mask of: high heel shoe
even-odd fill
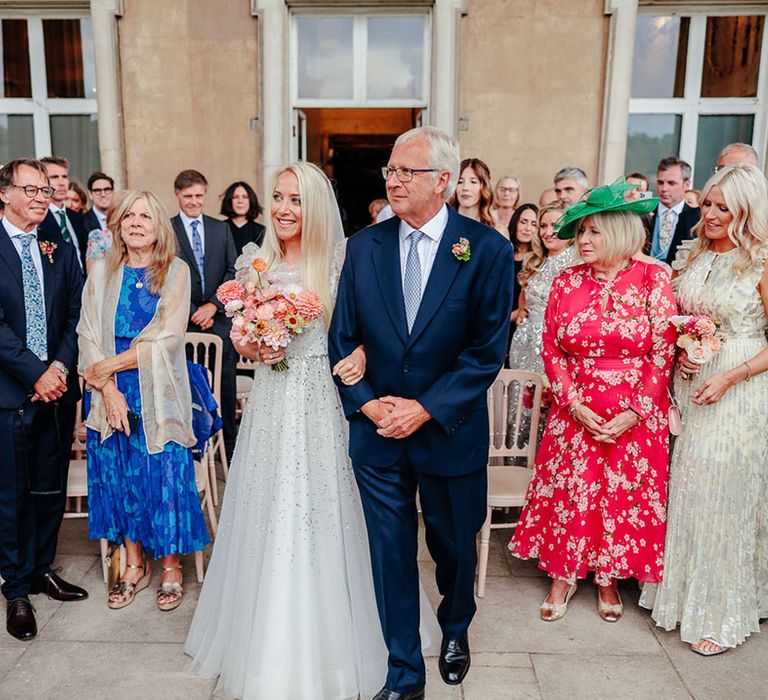
[[[170,611],[179,607],[183,599],[184,591],[182,582],[162,582],[156,593],[156,597],[157,607],[162,611]],[[182,569],[181,563],[170,567],[161,567],[162,572],[169,572]],[[164,602],[161,602],[161,598],[168,599]]]
[[[563,603],[550,603],[545,600],[540,607],[540,618],[544,621],[555,621],[561,619],[565,614],[567,610],[568,602],[575,593],[578,585],[574,584],[569,587]]]
[[[605,621],[610,622],[616,622],[623,616],[623,603],[617,586],[615,589],[619,601],[618,604],[609,604],[604,602],[601,597],[600,592],[601,587],[598,585],[597,602],[597,608],[599,616]]]

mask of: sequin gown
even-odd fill
[[[542,348],[542,337],[545,310],[551,287],[555,278],[562,270],[579,262],[574,246],[570,246],[559,254],[546,259],[539,270],[529,279],[525,289],[525,304],[528,314],[516,329],[510,346],[509,368],[544,374],[544,364],[541,356]]]
[[[610,282],[597,280],[588,265],[578,265],[562,272],[554,281],[546,313],[544,337],[544,359],[554,401],[521,517],[509,549],[520,558],[539,558],[539,566],[553,577],[573,581],[594,570],[597,585],[608,585],[613,579],[634,578],[643,581],[661,580],[666,516],[666,488],[669,453],[667,386],[675,352],[676,332],[667,319],[677,312],[668,275],[660,266],[634,260]],[[645,418],[615,440],[614,444],[596,442],[584,427],[569,414],[568,406],[577,399],[608,420],[630,408]]]
[[[159,454],[148,454],[142,425],[140,421],[137,429],[127,436],[122,432],[113,432],[103,443],[99,432],[88,428],[86,442],[88,478],[89,536],[117,541],[128,539],[141,542],[145,550],[153,553],[156,558],[202,550],[209,541],[196,487],[192,451],[188,448],[170,441]],[[129,349],[131,342],[152,321],[160,297],[151,293],[145,281],[145,268],[132,268],[126,265],[115,315],[115,349],[118,354]],[[117,372],[116,382],[132,412],[141,415],[141,398],[138,368]]]
[[[720,321],[726,340],[720,351],[701,367],[698,378],[685,382],[677,371],[673,387],[682,409],[683,431],[675,442],[670,470],[669,516],[663,583],[643,588],[640,604],[653,609],[652,616],[658,625],[670,631],[679,623],[681,639],[691,644],[708,637],[724,647],[734,647],[759,630],[759,618],[768,617],[768,435],[765,410],[768,405],[768,372],[733,385],[716,404],[697,406],[689,398],[704,379],[737,366],[765,348],[768,319],[757,287],[762,271],[762,262],[740,277],[732,269],[738,250],[723,253],[705,252],[675,279],[675,290],[681,314],[703,314]],[[673,267],[681,269],[688,254],[688,246],[679,252]]]
[[[276,372],[263,364],[256,367],[254,385],[243,417],[224,497],[218,533],[196,613],[185,646],[198,675],[220,678],[216,691],[226,697],[278,700],[339,700],[369,698],[384,685],[387,656],[376,607],[366,531],[358,490],[347,454],[347,428],[329,368],[326,327],[320,318],[287,347],[288,371]],[[299,287],[299,268],[278,267],[281,283]]]

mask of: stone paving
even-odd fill
[[[625,616],[616,624],[605,623],[597,616],[594,587],[583,585],[570,604],[567,616],[557,623],[544,623],[538,619],[538,605],[546,594],[547,580],[531,563],[514,560],[504,547],[510,531],[493,531],[486,597],[478,602],[478,612],[470,632],[473,666],[463,686],[451,689],[440,681],[436,658],[428,658],[428,700],[493,700],[581,698],[747,699],[768,698],[768,634],[756,635],[741,647],[718,657],[704,658],[694,654],[674,634],[655,629],[647,612],[637,608],[637,585],[624,583]],[[194,562],[190,556],[185,564],[187,595],[181,607],[173,613],[162,613],[155,607],[153,591],[159,583],[159,569],[156,565],[151,588],[123,611],[111,611],[106,607],[97,543],[88,541],[85,520],[66,520],[63,526],[57,563],[64,578],[86,587],[92,595],[86,602],[61,604],[36,595],[33,599],[38,615],[39,635],[29,643],[18,642],[6,634],[0,635],[0,698],[91,700],[197,700],[212,698],[214,683],[187,675],[182,646],[200,588],[194,579]],[[421,563],[422,577],[433,604],[437,601],[432,562],[424,552]]]

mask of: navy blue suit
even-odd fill
[[[0,222],[0,453],[3,457],[0,461],[0,572],[4,580],[2,591],[8,600],[29,594],[31,576],[42,575],[49,570],[55,555],[57,538],[65,505],[66,484],[77,402],[80,395],[77,380],[77,341],[76,326],[79,319],[83,278],[74,247],[65,243],[58,232],[46,233],[38,230],[38,241],[46,240],[56,244],[52,262],[43,254],[42,261],[47,330],[47,362],[42,361],[26,347],[26,320],[21,258]],[[30,402],[35,383],[55,359],[69,368],[69,389],[56,403]]]
[[[87,249],[88,235],[89,231],[86,227],[83,215],[67,207],[66,215],[73,228],[78,244],[80,255],[81,269],[85,271],[85,260]],[[61,237],[61,230],[60,223],[51,210],[49,209],[44,220],[38,227],[39,231],[47,237],[52,239]]]
[[[368,361],[364,379],[351,387],[336,381],[350,426],[350,451],[366,516],[378,607],[390,657],[386,687],[401,693],[424,686],[424,668],[418,633],[419,608],[415,493],[418,486],[429,550],[436,563],[436,578],[443,600],[437,612],[444,635],[454,640],[465,634],[476,609],[473,592],[476,563],[475,537],[486,516],[488,435],[487,391],[503,364],[513,298],[513,248],[499,233],[448,208],[448,219],[411,333],[407,331],[399,248],[399,219],[393,218],[359,232],[349,240],[329,337],[329,358],[332,365],[363,343]],[[368,401],[388,395],[416,399],[433,417],[410,437],[398,440],[379,436],[375,424],[358,410]],[[450,248],[462,237],[470,240],[471,260],[464,262],[455,258]]]

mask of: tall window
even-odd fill
[[[765,145],[761,134],[765,127],[765,73],[766,67],[765,14],[746,16],[722,16],[693,14],[689,16],[640,15],[637,20],[628,134],[626,172],[640,171],[654,177],[658,160],[669,155],[677,155],[693,165],[695,186],[701,187],[712,172],[717,155],[723,146],[731,142],[751,143],[762,149]]]
[[[0,164],[21,156],[41,157],[52,154],[69,158],[72,178],[82,180],[99,167],[95,73],[91,20],[87,18],[47,18],[39,17],[17,18],[0,18],[0,71],[3,79],[0,85]]]
[[[428,88],[428,19],[426,15],[332,15],[322,16],[297,14],[293,23],[293,101],[295,107],[324,107],[381,106],[422,107],[427,104]]]

